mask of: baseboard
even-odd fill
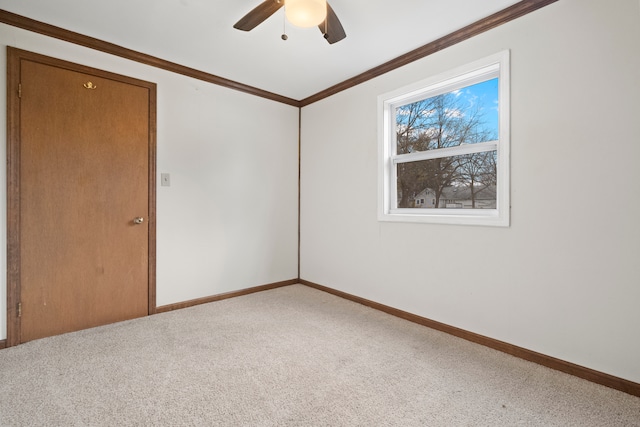
[[[640,397],[640,384],[562,360],[491,338],[445,324],[369,300],[340,291],[305,280],[300,279],[298,283],[335,295],[406,320],[494,349],[531,362],[599,384],[636,396]]]
[[[246,295],[258,292],[274,289],[299,283],[298,278],[289,280],[240,290],[191,300],[178,303],[161,306],[156,308],[155,314],[191,307],[198,305],[222,300]]]
[[[0,350],[6,348],[6,339],[2,339],[4,340],[0,340]]]

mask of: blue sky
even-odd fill
[[[497,139],[498,133],[498,78],[490,80],[466,87],[458,91],[454,91],[457,97],[466,103],[471,106],[478,105],[481,109],[483,114],[484,128],[494,134]]]

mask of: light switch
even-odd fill
[[[168,173],[161,173],[161,186],[170,186],[170,174]]]

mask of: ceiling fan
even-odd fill
[[[234,28],[245,31],[250,31],[268,18],[284,6],[287,13],[287,17],[294,25],[303,26],[313,26],[317,25],[326,40],[331,44],[335,43],[345,38],[346,34],[338,18],[330,5],[323,0],[309,0],[305,1],[297,0],[265,0],[239,20],[234,26]],[[326,15],[323,9],[320,23],[314,22],[310,25],[299,24],[293,21],[289,10],[294,9],[297,5],[293,3],[306,3],[300,5],[300,8],[312,7],[324,9],[326,4]],[[286,41],[286,34],[281,37]],[[305,9],[303,14],[308,15]]]

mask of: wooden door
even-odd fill
[[[7,96],[15,96],[17,110],[10,115],[11,127],[18,134],[10,136],[12,172],[9,182],[17,186],[10,208],[15,209],[12,240],[17,246],[8,259],[18,282],[13,290],[16,307],[9,320],[9,329],[16,333],[8,340],[10,345],[35,339],[143,316],[154,310],[153,263],[155,183],[155,85],[12,49],[10,69],[17,72],[17,94],[10,89]]]

